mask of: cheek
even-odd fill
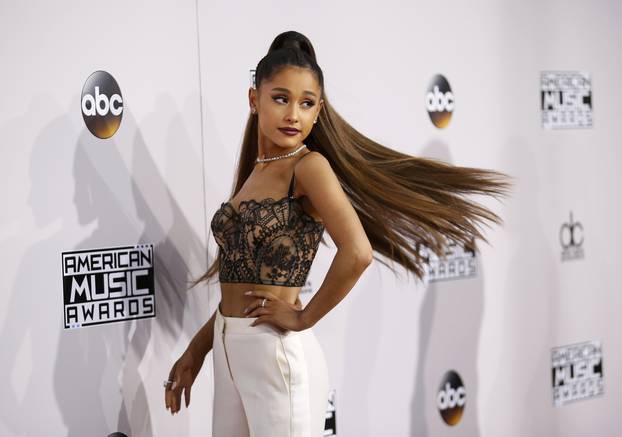
[[[262,113],[262,114],[259,118],[259,124],[263,131],[269,130],[274,128],[274,115],[269,113]]]
[[[266,125],[273,125],[277,124],[282,117],[282,115],[278,109],[278,108],[271,107],[263,112],[262,114],[262,118],[263,118]]]
[[[307,115],[304,120],[305,129],[309,131],[313,128],[314,124],[315,116],[311,114]]]

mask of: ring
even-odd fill
[[[265,307],[265,303],[267,299],[265,297],[262,301],[261,307]]]
[[[163,385],[166,389],[169,383],[170,384],[174,382],[171,380],[165,380],[163,384]]]

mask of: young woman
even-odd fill
[[[466,194],[506,195],[509,185],[504,174],[487,170],[452,166],[435,160],[412,157],[383,146],[360,134],[339,116],[328,102],[322,73],[309,40],[299,32],[289,31],[276,36],[267,54],[256,67],[255,86],[249,89],[250,110],[237,171],[237,182],[232,198],[221,204],[210,224],[219,248],[217,259],[195,284],[219,273],[222,300],[208,322],[200,329],[171,370],[165,385],[165,405],[173,414],[180,410],[182,391],[189,406],[191,387],[209,351],[214,349],[214,385],[213,436],[218,437],[275,437],[322,436],[329,386],[326,359],[311,328],[346,296],[373,258],[373,250],[401,264],[420,278],[424,275],[423,248],[441,256],[449,240],[469,246],[476,237],[486,241],[476,226],[484,221],[502,223],[498,215],[462,197]],[[298,299],[325,229],[339,248],[324,280],[304,310]]]

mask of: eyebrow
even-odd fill
[[[289,93],[291,92],[286,88],[278,87],[276,87],[271,90],[273,91],[279,91]],[[313,97],[317,97],[316,94],[311,91],[307,90],[306,90],[302,93],[305,94],[312,95]]]

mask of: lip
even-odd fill
[[[301,131],[295,128],[278,128],[280,131],[287,135],[295,135],[299,133]]]

